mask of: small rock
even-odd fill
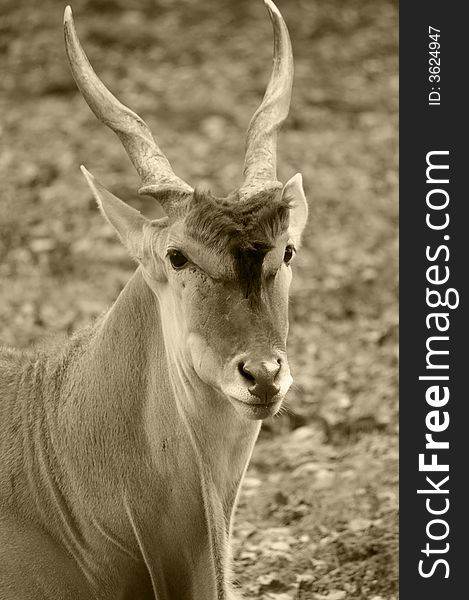
[[[327,562],[324,560],[320,559],[316,559],[312,558],[311,561],[312,566],[317,569],[319,569],[327,567]]]
[[[314,473],[315,473],[322,468],[318,463],[314,462],[307,462],[295,468],[292,474],[293,477],[298,477]]]
[[[294,430],[290,435],[290,439],[297,441],[308,441],[314,438],[315,431],[312,427],[308,426],[303,426]]]
[[[289,527],[271,527],[264,530],[264,534],[265,538],[274,538],[281,537],[292,536],[292,529]]]
[[[258,560],[258,556],[256,552],[242,551],[239,556],[239,560],[247,562],[254,562]]]
[[[278,575],[276,574],[266,574],[258,577],[257,580],[261,586],[267,586],[272,584],[272,582],[276,582],[278,579]]]
[[[243,487],[246,489],[258,488],[262,485],[262,481],[259,479],[254,477],[250,477],[246,476],[243,481]]]
[[[313,487],[316,489],[322,489],[327,488],[331,486],[334,480],[335,475],[331,470],[327,469],[320,469],[316,474],[316,479],[313,483]]]
[[[262,484],[262,481],[256,477],[245,477],[243,483],[243,493],[245,497],[255,496],[257,494],[259,489]]]
[[[315,599],[313,600],[345,600],[346,598],[346,592],[342,590],[333,590],[326,595],[318,594],[314,594],[313,598]]]
[[[311,557],[312,556],[317,552],[318,548],[318,544],[313,542],[314,543],[312,543],[308,545],[308,549],[310,553]]]
[[[296,593],[294,590],[292,593],[268,593],[263,595],[262,598],[264,600],[293,600],[294,597]]]
[[[56,244],[55,240],[48,238],[38,238],[31,240],[29,245],[33,252],[38,253],[51,251],[55,248]]]
[[[257,580],[262,591],[269,591],[269,593],[276,592],[285,592],[287,587],[280,579],[278,573],[273,573],[264,575],[258,577]]]
[[[306,586],[306,585],[314,582],[316,578],[312,573],[303,573],[296,576],[296,581],[299,585],[301,587]]]
[[[373,523],[369,520],[365,518],[356,518],[351,520],[348,524],[349,529],[354,532],[364,531],[365,530],[369,528]]]
[[[269,544],[269,549],[273,551],[282,552],[288,552],[292,549],[289,543],[282,541],[277,541]]]

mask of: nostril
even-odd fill
[[[243,378],[244,378],[250,382],[255,383],[255,378],[246,367],[245,363],[241,361],[238,365],[238,369]]]

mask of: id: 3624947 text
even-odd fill
[[[429,43],[428,41],[428,79],[430,87],[428,98],[428,106],[440,106],[441,102],[441,89],[440,85],[441,79],[441,62],[440,58],[441,48],[440,38],[441,34],[441,30],[429,25],[428,30]]]

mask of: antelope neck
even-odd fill
[[[130,429],[134,429],[132,437],[140,435],[134,428],[141,426],[146,431],[149,448],[160,447],[176,437],[185,437],[190,444],[197,462],[199,474],[210,480],[224,500],[239,483],[250,456],[260,428],[259,423],[247,420],[238,415],[227,398],[200,380],[193,369],[166,345],[159,301],[147,284],[139,267],[105,318],[94,342],[91,359],[95,367],[101,365],[96,376],[102,378],[100,385],[107,388],[106,397],[115,399],[116,418],[121,422],[125,421]],[[99,399],[95,410],[103,410]],[[113,365],[109,364],[109,356],[113,357]],[[105,416],[109,419],[109,409]]]

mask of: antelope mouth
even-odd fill
[[[265,402],[253,402],[240,400],[231,396],[230,399],[236,410],[240,411],[243,415],[252,420],[262,420],[275,415],[279,410],[283,397],[278,398]]]

